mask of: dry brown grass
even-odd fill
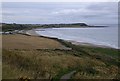
[[[108,67],[104,66],[100,67],[102,66],[95,66],[93,69],[93,71],[96,73],[92,74],[94,73],[87,73],[86,71],[82,70],[76,73],[72,78],[75,79],[115,79],[118,75],[118,68],[119,67],[115,66],[112,65]],[[89,68],[88,66],[87,68]]]
[[[29,77],[34,79],[35,77],[40,78],[47,78],[47,79],[51,76],[53,77],[54,76],[58,73],[61,68],[65,68],[64,69],[69,67],[73,67],[77,65],[77,61],[79,61],[81,60],[77,57],[70,55],[64,55],[63,52],[58,52],[42,51],[17,51],[13,50],[7,51],[9,50],[5,51],[4,49],[3,56],[3,65],[4,63],[3,70],[3,78],[8,78],[6,79],[14,78],[12,79],[16,78],[16,79],[20,76],[25,76],[25,75]],[[37,72],[40,72],[40,75],[37,75]],[[13,66],[16,69],[12,69]],[[24,72],[27,70],[27,73]],[[9,58],[9,62],[8,60]],[[8,73],[9,71],[9,75]],[[69,62],[70,61],[72,62]]]
[[[72,55],[70,51],[67,52],[63,51],[53,51],[47,50],[49,51],[43,50],[40,51],[36,50],[30,50],[26,51],[22,50],[3,50],[3,64],[5,64],[3,68],[3,78],[14,78],[12,79],[17,78],[20,76],[25,76],[29,77],[33,79],[35,78],[39,79],[40,78],[45,78],[43,79],[47,78],[47,79],[51,77],[55,77],[61,70],[62,69],[66,69],[73,68],[81,66],[84,67],[88,66],[92,67],[92,65],[97,66],[105,66],[105,64],[103,62],[99,61],[97,61],[88,57],[79,57]],[[12,71],[10,75],[10,69],[12,70]],[[12,69],[13,66],[16,69]],[[9,74],[6,73],[8,73],[9,71]],[[18,76],[17,74],[18,72]]]
[[[15,35],[3,35],[2,38],[3,44],[3,48],[8,49],[52,49],[59,48],[57,49],[61,48],[63,48],[66,47],[62,45],[58,42],[54,40],[46,38],[34,36],[29,36],[17,34]]]

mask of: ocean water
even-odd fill
[[[36,31],[36,33],[37,33],[44,36],[53,37],[61,39],[73,41],[85,43],[89,43],[97,45],[102,45],[111,47],[116,48],[118,48],[118,26],[116,25],[111,25],[108,27],[103,27],[95,28],[97,27],[91,28],[51,28],[43,29],[46,31]]]

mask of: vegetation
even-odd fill
[[[33,27],[32,25],[29,25],[29,24],[15,24],[14,22],[13,24],[6,24],[6,23],[4,23],[2,24],[2,31],[14,31],[14,30],[28,30],[28,29],[32,29]],[[35,28],[35,27],[34,28]]]
[[[10,24],[2,23],[2,31],[8,31],[21,30],[29,30],[35,28],[50,28],[57,27],[55,28],[64,27],[85,27],[86,26],[87,28],[88,25],[84,23],[80,23],[66,24],[15,24],[17,23]]]
[[[34,36],[23,35],[19,34],[14,34],[16,35],[3,35],[2,38],[3,42],[3,46],[1,47],[8,49],[33,49],[31,50],[36,49],[60,49],[67,48],[63,45],[60,45],[62,44],[57,41],[51,39],[45,38]]]
[[[71,47],[72,49],[72,50],[50,49],[30,49],[24,50],[26,49],[8,49],[4,48],[3,51],[3,57],[2,55],[3,63],[3,71],[2,78],[5,79],[17,79],[20,77],[27,77],[31,79],[52,79],[56,81],[57,80],[63,75],[73,70],[76,70],[76,73],[70,78],[75,79],[103,79],[107,78],[110,79],[114,79],[119,78],[119,74],[120,74],[118,71],[119,66],[117,65],[120,61],[120,60],[118,57],[118,50],[116,49],[109,48],[105,48],[86,46],[78,45],[74,45],[68,42],[62,40],[54,39],[55,40],[59,41],[63,46],[63,44],[67,47]],[[44,40],[48,40],[48,38],[44,38]],[[24,41],[24,43],[26,42],[28,41]],[[39,37],[42,38],[44,37]],[[47,44],[42,44],[45,45]]]

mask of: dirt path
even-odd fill
[[[62,80],[66,81],[71,78],[71,76],[77,71],[73,71],[69,73],[64,75],[60,78],[61,80],[59,81],[64,81]]]

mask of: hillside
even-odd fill
[[[35,28],[50,28],[57,27],[55,28],[64,27],[88,27],[88,25],[84,23],[78,23],[64,24],[18,24],[14,23],[12,24],[2,23],[2,31],[8,31],[21,30],[27,30]]]
[[[89,46],[79,45],[74,45],[69,42],[68,42],[61,40],[56,41],[56,40],[42,37],[38,37],[22,35],[16,35],[18,34],[14,35],[3,35],[3,49],[2,60],[3,64],[2,69],[3,70],[2,74],[2,78],[5,79],[17,79],[21,78],[40,79],[51,79],[55,80],[55,81],[61,77],[65,74],[74,70],[76,71],[72,77],[70,78],[77,79],[115,79],[119,78],[120,73],[118,72],[118,68],[119,68],[118,64],[120,61],[118,58],[118,50],[110,48],[93,47]],[[59,49],[64,47],[68,47],[73,49],[69,50],[67,50],[61,49],[63,50]],[[34,48],[34,44],[38,44],[38,46]],[[21,46],[24,44],[25,46],[25,48]],[[26,40],[29,39],[28,41]],[[58,48],[56,49],[53,48]],[[34,43],[33,41],[34,39]]]

